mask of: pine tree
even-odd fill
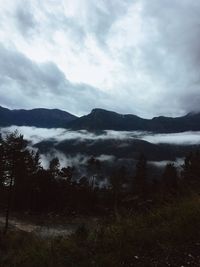
[[[56,178],[59,176],[60,168],[59,170],[60,166],[60,163],[58,158],[56,157],[52,159],[49,164],[49,168],[50,174],[54,177],[52,178]]]
[[[87,164],[87,169],[90,180],[89,182],[92,190],[94,189],[94,186],[100,170],[101,168],[101,164],[100,160],[97,159],[92,156],[88,161]]]
[[[117,219],[119,219],[119,214],[118,210],[119,202],[119,196],[122,191],[123,184],[125,183],[126,179],[126,168],[123,166],[116,170],[118,171],[113,172],[110,178],[111,190],[112,188],[113,196],[114,210],[116,218]]]
[[[176,167],[172,163],[168,163],[165,168],[163,174],[163,178],[162,176],[164,186],[167,191],[170,191],[176,193],[178,188],[178,175]]]
[[[133,186],[133,191],[142,196],[144,196],[146,195],[147,183],[147,161],[146,157],[142,154],[141,154],[137,163],[136,166],[134,181]]]
[[[21,177],[19,174],[19,170],[22,170],[24,166],[21,165],[22,161],[21,160],[24,153],[27,145],[27,141],[24,140],[22,135],[19,135],[17,131],[13,132],[15,133],[8,134],[5,138],[2,143],[4,150],[5,164],[4,173],[6,182],[8,185],[8,198],[6,211],[5,232],[6,233],[8,228],[8,224],[11,207],[14,190],[17,186]]]

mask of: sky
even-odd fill
[[[88,113],[94,108],[103,108],[121,113],[131,113],[148,118],[159,115],[174,116],[179,116],[192,111],[200,111],[200,6],[200,1],[182,0],[72,0],[0,0],[0,105],[10,108],[24,108],[28,109],[37,107],[54,108],[59,108],[80,116]]]

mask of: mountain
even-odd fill
[[[73,157],[78,157],[82,155],[83,158],[85,155],[90,156],[92,155],[96,157],[102,156],[104,157],[109,156],[113,156],[117,159],[133,159],[137,160],[142,152],[147,157],[149,161],[174,161],[178,158],[183,158],[192,151],[197,151],[200,149],[200,145],[196,144],[196,145],[160,144],[155,144],[148,142],[144,140],[134,139],[96,139],[95,141],[92,139],[67,139],[59,142],[56,140],[48,139],[50,140],[44,140],[34,145],[39,149],[41,154],[51,154],[52,151],[58,151],[64,153],[68,158]]]
[[[13,125],[20,126],[32,126],[46,128],[54,128],[65,127],[67,123],[68,123],[76,119],[77,119],[77,117],[67,112],[57,109],[47,109],[41,108],[29,110],[20,109],[18,110],[10,110],[6,108],[0,106],[0,126],[9,126]]]
[[[123,115],[115,112],[97,108],[92,110],[90,114],[83,116],[79,118],[67,112],[57,109],[47,109],[41,108],[29,110],[19,109],[21,110],[10,110],[0,106],[0,126],[9,126],[13,125],[20,126],[32,126],[46,128],[58,128],[60,127],[75,130],[80,130],[82,129],[90,131],[112,130],[121,131],[149,131],[157,133],[168,133],[190,131],[200,131],[200,113],[190,113],[184,116],[175,118],[162,116],[151,119],[146,119],[130,114]]]
[[[190,113],[184,116],[175,118],[162,116],[158,117],[154,117],[153,119],[144,119],[134,115],[129,114],[125,115],[119,114],[115,112],[109,111],[102,109],[93,109],[90,114],[81,117],[68,123],[66,127],[71,129],[76,130],[84,129],[92,131],[105,130],[128,131],[132,131],[136,130],[157,132],[162,133],[167,133],[189,131],[196,131],[200,130],[200,113]]]
[[[93,109],[89,115],[83,116],[79,118],[68,124],[68,128],[69,127],[75,130],[81,129],[94,130],[128,130],[136,130],[140,129],[142,130],[146,130],[148,122],[148,120],[144,119],[141,118],[134,115],[129,115],[131,114],[125,115],[119,114],[115,112],[109,111],[102,109]]]

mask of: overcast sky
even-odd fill
[[[132,113],[149,118],[160,114],[178,116],[194,110],[200,111],[200,1],[184,0],[6,0],[0,0],[0,105],[10,108],[32,108],[36,107],[59,108],[78,115],[86,114],[93,108],[98,107],[125,113]]]

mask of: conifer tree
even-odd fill
[[[141,154],[137,163],[136,166],[134,181],[133,186],[133,191],[140,195],[145,196],[147,187],[147,160],[143,153]]]
[[[168,163],[165,168],[164,170],[163,177],[162,176],[164,186],[167,191],[169,191],[176,192],[178,188],[178,175],[176,167],[172,163]]]

